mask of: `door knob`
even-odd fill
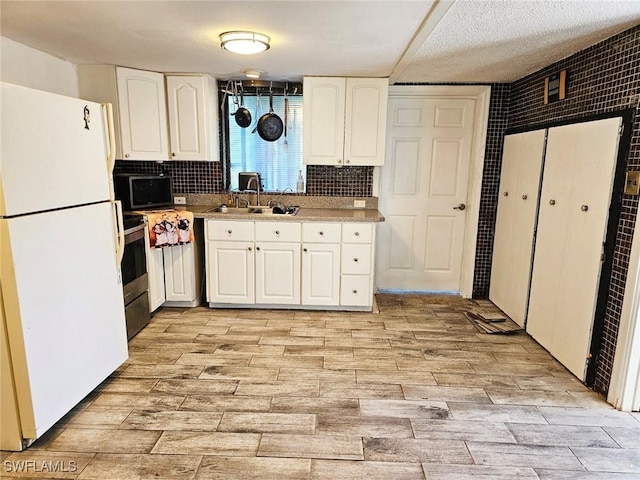
[[[464,203],[460,203],[458,206],[454,207],[453,208],[453,209],[460,210],[461,210],[461,211],[466,209],[466,205]]]

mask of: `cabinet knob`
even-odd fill
[[[358,262],[358,258],[354,258],[353,260],[354,262]]]
[[[341,164],[342,162],[341,158],[340,160],[339,158],[337,161],[338,164]]]
[[[582,205],[581,207],[581,211],[585,212],[588,211],[589,208],[588,205]]]
[[[303,248],[303,251],[306,252],[308,251],[307,248]]]
[[[320,231],[319,234],[320,235],[322,236],[324,233],[323,231]]]
[[[232,230],[228,230],[227,232],[230,236],[232,234]]]
[[[171,157],[173,157],[177,156],[176,155],[173,151],[171,155],[173,156]]]
[[[508,197],[509,193],[508,195],[508,191],[505,191],[503,194],[503,196]]]
[[[355,290],[352,290],[353,295],[354,294],[357,294],[357,290],[353,289]]]
[[[124,154],[125,158],[130,158],[130,154],[125,154],[125,156]]]
[[[346,160],[345,163],[348,164],[350,163],[350,160]]]
[[[355,236],[359,236],[360,235],[359,232],[355,232]]]
[[[252,247],[248,247],[248,251],[252,251]]]
[[[556,202],[554,199],[550,199],[552,200],[549,200],[549,205],[553,206],[554,204],[555,206]]]
[[[256,251],[260,251],[260,247],[258,245],[256,248]]]
[[[522,200],[527,200],[528,196],[525,194],[526,195],[522,195]]]
[[[276,235],[279,235],[280,233],[279,229],[278,231],[277,229],[275,232]]]

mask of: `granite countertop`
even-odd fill
[[[195,218],[212,219],[247,220],[276,221],[295,221],[299,222],[310,221],[345,222],[362,222],[369,223],[386,221],[384,217],[377,209],[357,209],[335,208],[317,208],[301,207],[296,215],[272,215],[250,214],[242,214],[211,212],[207,211],[216,207],[214,205],[187,205],[183,206],[176,206],[176,209],[183,209],[192,212]]]

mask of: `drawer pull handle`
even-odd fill
[[[228,230],[227,232],[230,236],[232,234],[232,230]]]
[[[352,292],[353,294],[357,294],[357,290],[354,289]]]
[[[355,232],[355,236],[359,236],[360,235],[359,232]]]

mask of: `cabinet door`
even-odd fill
[[[148,226],[145,230],[145,243],[149,289],[148,293],[149,297],[149,308],[150,312],[154,311],[162,305],[166,301],[165,294],[164,267],[163,253],[162,249],[150,248]]]
[[[303,148],[304,156],[304,163],[312,165],[343,165],[345,112],[345,93],[346,79],[334,77],[304,77],[304,92],[303,106],[304,116]]]
[[[168,160],[168,136],[164,78],[163,74],[117,67],[116,71],[118,98],[120,117],[123,155],[126,160]]]
[[[384,164],[385,154],[386,125],[388,90],[388,78],[348,78],[346,84],[346,93],[344,159],[344,165],[371,165],[375,166]]]
[[[300,304],[300,243],[261,242],[256,244],[256,260],[255,264],[256,280],[256,304]]]
[[[167,76],[167,90],[171,159],[176,160],[194,160],[209,161],[218,159],[212,145],[218,137],[217,122],[215,131],[211,122],[211,109],[214,114],[218,110],[212,107],[211,91],[209,83],[213,80],[208,76],[200,75],[192,76]]]
[[[317,244],[309,243],[303,245],[302,260],[302,305],[338,305],[340,292],[340,244]]]
[[[254,290],[254,247],[253,242],[221,242],[209,241],[207,253],[208,271],[207,279],[208,285],[208,301],[214,303],[253,304],[255,299]]]
[[[185,244],[162,249],[164,260],[164,273],[166,301],[175,301],[192,302],[196,300],[197,293],[196,290],[194,244]]]
[[[527,331],[556,358],[580,379],[584,381],[590,348],[592,330],[600,278],[602,247],[606,233],[619,136],[620,118],[562,126],[549,129],[546,158],[545,163],[528,316]]]
[[[490,299],[520,326],[524,327],[529,292],[534,234],[537,217],[539,189],[546,130],[535,131],[506,136],[504,144],[494,243],[490,291]]]

